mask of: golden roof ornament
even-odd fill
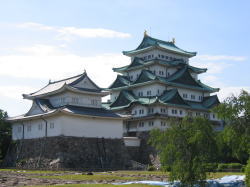
[[[176,40],[175,42],[175,38],[172,38],[172,43],[175,44]]]
[[[144,37],[147,36],[148,36],[147,31],[146,29],[144,32]]]

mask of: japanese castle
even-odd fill
[[[216,128],[221,128],[221,121],[209,110],[219,103],[218,97],[212,93],[219,92],[219,88],[213,88],[204,84],[198,79],[198,75],[207,71],[207,69],[195,67],[189,65],[189,58],[196,56],[196,52],[189,52],[181,49],[175,45],[175,40],[171,41],[163,41],[149,36],[145,31],[143,40],[135,50],[127,51],[123,51],[123,54],[131,58],[131,63],[126,66],[112,69],[118,73],[116,80],[105,90],[110,91],[110,101],[104,104],[105,107],[121,114],[128,114],[132,116],[124,122],[124,135],[129,136],[136,136],[141,132],[149,131],[153,128],[160,128],[165,129],[168,125],[169,119],[178,118],[182,118],[186,116],[202,116],[209,119],[214,122]]]
[[[31,94],[23,94],[24,99],[32,100],[32,105],[29,111],[23,115],[8,118],[7,120],[12,123],[12,139],[14,140],[61,136],[94,138],[106,138],[111,139],[122,138],[123,134],[123,116],[117,114],[109,110],[103,108],[101,98],[104,96],[108,95],[108,92],[104,91],[93,82],[88,76],[86,72],[82,73],[83,74],[53,82],[50,81],[45,87]]]

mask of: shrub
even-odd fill
[[[245,172],[246,176],[245,181],[247,187],[249,187],[250,185],[250,160],[249,158],[247,166],[245,168]]]
[[[170,166],[161,166],[161,171],[166,172],[170,172],[171,170]]]
[[[150,171],[156,171],[156,168],[153,166],[148,166],[147,170]]]
[[[205,166],[207,172],[215,172],[216,171],[218,167],[218,163],[206,163]]]
[[[242,170],[243,165],[239,163],[229,163],[225,164],[227,163],[221,163],[223,164],[219,164],[217,170],[217,171],[232,170]]]

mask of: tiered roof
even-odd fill
[[[75,92],[85,93],[87,92],[91,94],[100,95],[105,95],[109,94],[101,91],[103,90],[100,88],[88,77],[86,72],[83,72],[85,73],[79,75],[56,81],[52,82],[50,81],[46,86],[39,90],[35,92],[28,94],[23,94],[23,97],[26,99],[31,99],[38,98],[46,96],[55,94],[61,92],[65,90],[69,90]],[[94,89],[82,88],[77,86],[77,84],[83,80],[83,79],[87,78],[92,84],[95,88]]]
[[[196,52],[189,52],[181,49],[174,44],[174,42],[165,41],[161,40],[151,37],[146,34],[145,34],[143,39],[141,43],[136,49],[128,51],[123,51],[123,54],[128,56],[132,56],[136,54],[148,51],[154,49],[159,49],[167,51],[173,53],[178,54],[183,56],[192,57],[196,55]]]
[[[168,85],[176,87],[181,87],[186,88],[203,91],[210,92],[210,93],[219,91],[219,89],[210,87],[202,83],[198,80],[194,79],[191,75],[189,71],[189,67],[190,66],[186,65],[181,69],[180,69],[175,73],[169,77],[168,78],[155,75],[154,73],[149,70],[148,70],[143,69],[138,77],[135,81],[129,81],[129,78],[125,76],[118,75],[116,80],[114,82],[107,90],[117,90],[128,89],[139,86],[147,84],[149,84],[157,82]]]
[[[170,61],[159,59],[157,57],[153,59],[146,61],[141,58],[135,57],[131,63],[130,64],[130,65],[125,66],[118,68],[113,68],[113,69],[115,72],[124,73],[131,70],[140,69],[145,68],[153,64],[159,64],[161,65],[175,67],[180,68],[187,65],[183,60],[179,59],[172,60]],[[188,69],[193,72],[199,74],[199,73],[203,73],[207,71],[207,69],[205,68],[201,68],[195,67],[188,65]]]
[[[161,96],[157,97],[138,97],[133,94],[133,92],[126,90],[122,90],[117,98],[114,102],[104,107],[114,110],[119,110],[124,109],[129,107],[133,104],[149,105],[158,103],[161,104],[171,106],[181,107],[189,109],[194,109],[207,111],[214,106],[220,103],[216,95],[212,96],[205,97],[203,101],[204,102],[199,102],[189,101],[183,100],[181,96],[179,94],[177,89],[169,89],[171,90],[166,90]]]
[[[49,100],[47,99],[42,99],[36,98],[34,101],[41,110],[43,112],[35,115],[29,115],[29,111],[25,114],[19,116],[13,117],[9,117],[5,120],[12,121],[18,121],[34,119],[39,118],[46,116],[49,116],[61,113],[72,115],[79,115],[87,117],[91,117],[108,118],[124,118],[124,116],[115,113],[111,111],[104,108],[97,108],[78,106],[68,105],[57,107],[53,107]]]

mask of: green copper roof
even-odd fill
[[[170,52],[179,54],[185,56],[192,57],[196,55],[196,52],[189,52],[181,49],[176,46],[173,42],[165,41],[154,38],[147,35],[145,35],[141,43],[135,50],[127,51],[123,51],[123,54],[128,56],[131,55],[148,50],[152,49],[157,47],[161,49],[166,50]]]
[[[150,71],[148,70],[142,70],[139,76],[138,77],[132,84],[135,84],[142,83],[154,80],[157,80],[157,76]]]
[[[118,75],[117,76],[117,77],[115,81],[109,86],[109,89],[123,87],[124,86],[128,86],[130,83],[129,79],[127,78],[129,77]]]
[[[161,97],[159,99],[160,102],[165,104],[180,105],[178,106],[188,107],[188,105],[182,98],[179,94],[177,90],[178,89],[173,89],[165,91]]]
[[[214,107],[214,106],[219,104],[220,102],[217,96],[218,95],[214,95],[212,96],[204,97],[204,100],[203,104],[205,107],[210,109],[210,108]]]
[[[219,91],[219,89],[210,87],[193,78],[188,70],[188,65],[185,65],[187,66],[179,70],[168,78],[164,77],[157,76],[154,74],[149,70],[142,70],[141,73],[135,81],[125,86],[113,88],[109,88],[106,90],[116,90],[127,89],[148,84],[151,84],[155,82],[159,82],[170,86],[186,88],[191,89],[198,90],[206,92],[210,92],[210,93]]]
[[[148,61],[143,61],[143,59],[140,59],[136,57],[131,63],[130,65],[125,66],[118,68],[113,68],[113,71],[117,72],[122,73],[126,72],[130,70],[143,68],[154,64],[160,64],[166,66],[174,66],[174,67],[178,66],[182,67],[186,65],[187,65],[183,60],[177,60],[179,59],[169,61],[156,58]],[[207,69],[205,68],[200,68],[188,65],[189,71],[190,70],[196,73],[202,73],[207,71]]]
[[[219,101],[216,95],[212,96],[204,97],[204,98],[203,102],[196,102],[183,100],[181,96],[179,94],[177,89],[172,89],[170,90],[166,90],[161,96],[147,97],[138,97],[133,94],[133,92],[126,90],[121,91],[119,95],[116,100],[112,103],[107,104],[107,103],[104,104],[106,108],[108,108],[114,110],[123,109],[131,106],[131,104],[136,103],[143,105],[150,105],[158,102],[159,103],[166,105],[171,106],[181,107],[196,110],[208,110],[219,103]]]

